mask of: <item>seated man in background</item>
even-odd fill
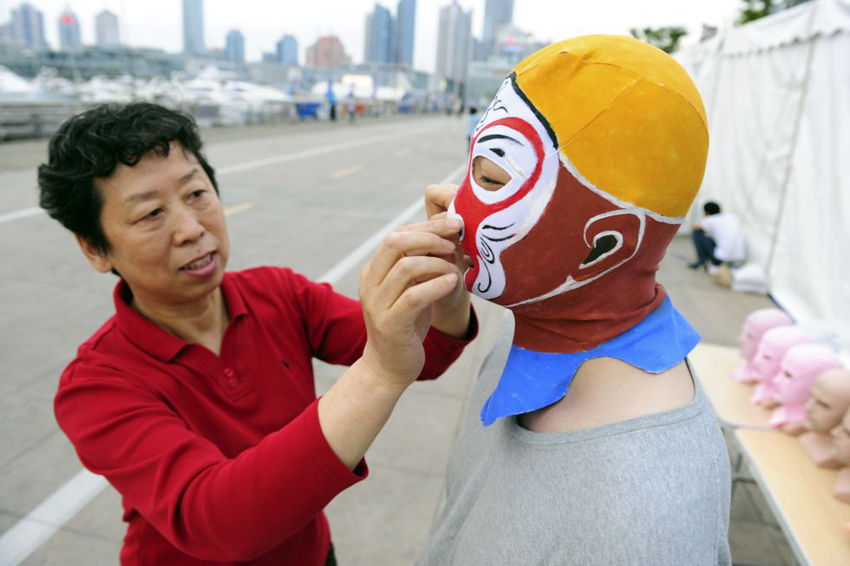
[[[737,218],[729,213],[723,213],[719,204],[708,200],[704,206],[705,219],[694,226],[692,237],[697,255],[697,261],[689,265],[692,269],[706,268],[710,265],[718,266],[724,263],[732,264],[744,261],[746,256],[746,245],[742,228]]]

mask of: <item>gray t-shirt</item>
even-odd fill
[[[479,420],[480,409],[500,377],[512,341],[513,323],[507,316],[496,345],[485,360],[471,399],[471,403],[448,466],[446,502],[426,548],[416,565],[496,566],[578,565],[585,566],[658,566],[731,565],[728,538],[730,499],[730,467],[727,449],[715,415],[698,383],[694,400],[683,407],[591,429],[558,433],[534,433],[519,426],[515,417],[502,418],[486,429]]]

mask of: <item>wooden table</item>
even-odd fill
[[[772,509],[800,563],[815,566],[837,566],[850,565],[850,537],[845,527],[850,521],[850,506],[834,498],[832,494],[838,471],[820,468],[814,465],[802,448],[796,438],[779,432],[739,429],[734,432],[734,437],[752,472],[755,480]]]
[[[749,402],[754,390],[754,385],[737,382],[731,378],[732,373],[738,368],[743,361],[736,348],[706,344],[700,344],[687,356],[697,378],[715,410],[721,423],[724,427],[733,429],[740,428],[770,429],[769,424],[770,411]]]
[[[700,343],[688,357],[695,374],[715,410],[722,426],[732,431],[742,459],[746,462],[755,482],[765,497],[797,558],[801,564],[816,566],[850,566],[850,536],[846,531],[850,518],[850,506],[834,498],[832,492],[838,472],[817,467],[803,450],[796,438],[771,428],[768,423],[770,411],[749,402],[755,386],[734,381],[730,376],[743,362],[736,348]]]

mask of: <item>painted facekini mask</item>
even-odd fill
[[[500,382],[481,414],[486,425],[498,418],[536,410],[562,399],[581,362],[594,357],[614,357],[650,372],[663,372],[680,363],[700,338],[670,303],[654,276],[668,244],[677,231],[701,184],[709,144],[702,100],[686,72],[667,54],[642,42],[622,36],[586,36],[555,43],[523,60],[504,82],[473,133],[468,171],[448,214],[464,219],[461,247],[475,262],[464,275],[466,287],[478,296],[513,310],[516,322],[514,343]],[[502,184],[483,176],[499,167]]]

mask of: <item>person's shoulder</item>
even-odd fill
[[[117,328],[115,316],[109,319],[88,339],[79,346],[75,357],[63,372],[60,381],[60,387],[74,381],[85,379],[93,374],[103,375],[114,369],[121,367],[126,360],[126,356],[128,349],[127,340]]]
[[[707,226],[711,226],[721,222],[723,217],[723,213],[717,213],[719,214],[708,215],[703,218],[700,223],[703,227]]]

